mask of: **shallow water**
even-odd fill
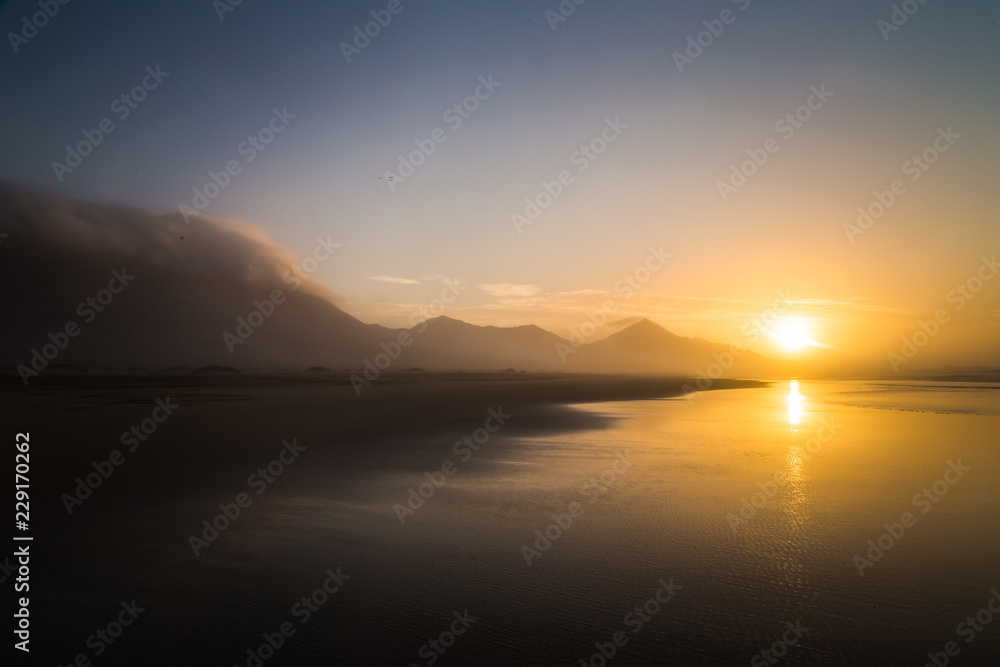
[[[564,665],[603,664],[593,656],[603,644],[614,665],[773,664],[758,652],[774,649],[772,659],[786,665],[922,665],[953,640],[959,653],[950,664],[994,665],[1000,653],[1000,620],[960,634],[955,626],[984,608],[1000,584],[1000,387],[938,384],[783,382],[766,388],[703,392],[688,398],[583,405],[576,408],[612,418],[603,429],[519,439],[505,438],[502,430],[466,462],[452,452],[452,440],[416,448],[420,459],[364,479],[339,480],[319,467],[262,497],[197,562],[185,556],[176,536],[190,530],[190,521],[166,528],[183,509],[170,504],[142,508],[149,531],[129,534],[127,553],[115,553],[116,573],[93,583],[151,603],[141,640],[108,650],[105,664],[247,664],[246,649],[289,620],[297,630],[264,665],[350,664],[357,665],[418,664],[465,665]],[[393,508],[447,458],[458,468],[402,525]],[[303,625],[291,608],[339,566],[350,578]],[[476,620],[441,653],[424,646],[465,611]],[[898,539],[882,536],[906,512],[913,516]],[[110,518],[111,525],[137,525],[124,507]],[[113,539],[114,528],[89,533],[92,540]],[[101,563],[80,562],[81,572],[101,573]],[[868,548],[880,539],[887,548],[881,556]]]
[[[609,429],[534,439],[469,461],[401,527],[389,510],[417,480],[410,476],[380,481],[385,496],[354,507],[355,524],[336,533],[357,569],[357,587],[370,586],[380,603],[364,612],[378,617],[382,627],[366,626],[353,650],[345,641],[343,659],[382,665],[391,656],[427,664],[417,652],[429,634],[446,629],[451,612],[468,610],[479,619],[445,656],[455,664],[580,664],[621,630],[627,639],[612,658],[624,664],[744,665],[783,636],[787,623],[809,629],[781,658],[786,665],[920,664],[950,641],[960,642],[961,664],[990,664],[1000,653],[1000,626],[986,626],[969,645],[954,629],[961,620],[983,608],[1000,582],[1000,454],[997,447],[999,389],[920,385],[781,383],[770,388],[708,392],[690,398],[580,406],[617,419]],[[877,562],[855,563],[905,511],[915,521]],[[655,596],[662,581],[675,584],[676,596],[651,615],[626,614]],[[553,513],[568,514],[574,501],[580,506],[569,528],[552,529]],[[940,499],[932,485],[947,474],[955,484],[939,483]],[[535,532],[549,530],[548,548]],[[933,498],[913,498],[928,486]],[[969,471],[950,472],[950,462]],[[350,605],[337,608],[350,618]]]

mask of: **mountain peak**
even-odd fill
[[[424,323],[424,325],[435,327],[449,327],[453,328],[458,327],[468,327],[475,326],[457,319],[442,315],[427,319]],[[419,324],[415,326],[420,326]]]
[[[664,328],[651,320],[647,318],[641,318],[641,319],[628,327],[626,328],[641,327],[651,327]]]
[[[648,319],[644,318],[603,339],[600,343],[606,342],[610,344],[621,345],[627,347],[642,346],[654,344],[672,343],[683,339],[660,325]]]
[[[661,335],[665,333],[674,336],[676,335],[660,325],[647,318],[644,318],[620,331],[619,334],[628,332],[633,334],[656,335]]]

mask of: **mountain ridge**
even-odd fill
[[[726,347],[700,339],[683,338],[645,317],[595,342],[575,343],[533,323],[509,327],[475,325],[443,314],[405,329],[365,323],[336,306],[336,294],[304,274],[291,250],[275,245],[258,227],[201,216],[189,226],[179,214],[158,215],[133,207],[73,201],[0,183],[0,217],[6,225],[0,268],[0,297],[7,306],[6,326],[0,329],[0,365],[26,370],[30,379],[50,366],[149,368],[224,366],[246,368],[284,369],[317,367],[355,369],[389,358],[395,369],[570,371],[574,372],[668,372],[690,374]]]

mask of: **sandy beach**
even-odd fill
[[[248,597],[230,590],[223,608],[178,597],[177,590],[208,578],[217,584],[264,567],[272,568],[268,583],[255,580],[247,594],[271,600],[312,585],[298,576],[317,554],[297,550],[287,530],[274,524],[272,512],[288,513],[290,525],[309,520],[317,507],[297,504],[304,496],[329,507],[362,505],[383,493],[388,480],[410,479],[400,490],[398,502],[406,503],[406,488],[450,458],[460,462],[453,445],[482,426],[492,410],[508,417],[478,459],[509,458],[533,436],[607,427],[609,420],[566,404],[679,396],[685,380],[679,378],[459,373],[389,373],[357,395],[346,374],[85,374],[53,372],[25,389],[16,377],[6,376],[1,398],[16,430],[31,432],[36,568],[41,573],[33,599],[38,623],[38,654],[68,663],[78,652],[94,654],[85,641],[122,600],[141,599],[148,603],[148,618],[159,618],[186,635],[189,654],[239,655],[241,628],[254,624],[240,612]],[[107,661],[124,659],[130,649],[145,664],[177,664],[167,656],[157,663],[149,648],[163,642],[163,628],[137,622],[129,634],[136,643],[122,641]],[[220,514],[220,505],[232,504],[244,492],[255,502],[217,539],[198,548],[191,536],[204,539],[204,523]],[[388,501],[360,534],[394,520]],[[716,389],[762,386],[756,381],[715,381]],[[325,524],[316,532],[350,530],[355,517],[343,524]],[[266,553],[283,552],[282,562],[270,562]],[[302,451],[282,455],[290,442]]]

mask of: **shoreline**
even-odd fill
[[[438,450],[482,425],[488,410],[501,408],[514,416],[498,435],[505,442],[548,433],[578,431],[609,426],[612,419],[573,408],[574,404],[669,398],[680,396],[687,378],[545,374],[386,374],[357,396],[346,373],[338,375],[300,373],[292,375],[209,374],[191,375],[47,375],[28,386],[0,386],[0,397],[13,415],[12,426],[47,444],[40,453],[47,474],[35,482],[52,500],[51,508],[66,516],[58,497],[91,468],[91,461],[105,461],[111,451],[121,450],[127,459],[103,495],[114,496],[119,491],[138,500],[145,495],[146,482],[156,478],[175,480],[161,490],[178,499],[205,492],[222,493],[230,480],[245,478],[243,471],[273,457],[283,440],[294,438],[310,447],[310,465],[344,479],[369,478],[392,469],[401,469],[438,456]],[[129,454],[118,437],[150,416],[157,401],[167,398],[179,406],[135,452]],[[714,380],[711,390],[762,387],[767,383],[751,380]]]

